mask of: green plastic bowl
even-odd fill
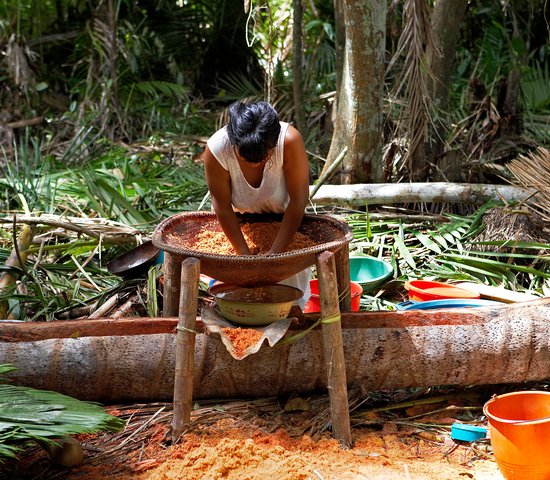
[[[370,256],[349,257],[350,273],[350,280],[359,284],[363,287],[364,291],[373,289],[383,284],[393,273],[393,268],[389,263]]]

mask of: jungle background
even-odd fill
[[[200,157],[208,137],[224,123],[226,107],[235,100],[271,100],[284,120],[294,123],[302,133],[309,156],[311,184],[359,184],[424,182],[428,191],[434,182],[510,185],[533,189],[537,193],[519,205],[501,198],[488,202],[415,202],[403,198],[394,205],[333,205],[311,205],[311,211],[341,214],[353,230],[352,253],[371,254],[392,263],[394,275],[383,291],[371,292],[361,298],[361,310],[393,309],[402,298],[404,281],[409,278],[473,281],[546,297],[549,291],[550,144],[550,14],[547,0],[162,0],[155,2],[129,0],[0,0],[0,318],[15,322],[134,316],[158,317],[162,310],[161,265],[154,265],[139,278],[121,278],[107,269],[109,261],[148,239],[158,222],[175,213],[210,208]],[[26,429],[19,439],[21,424],[0,430],[0,455],[13,457],[24,441],[102,429],[121,429],[121,422],[101,415],[95,424],[89,409],[77,406],[84,414],[80,427]],[[363,399],[365,407],[431,394],[430,390]],[[36,425],[36,405],[44,400],[28,401]],[[72,403],[53,396],[49,403]],[[16,367],[0,366],[2,375]]]
[[[396,275],[462,277],[540,291],[545,285],[546,256],[540,254],[547,230],[539,224],[548,220],[550,86],[548,7],[546,0],[512,1],[480,0],[336,1],[158,1],[1,1],[0,5],[0,123],[1,149],[0,210],[4,212],[0,256],[2,264],[19,249],[4,275],[1,292],[2,316],[33,320],[87,316],[113,295],[125,300],[136,285],[110,275],[105,266],[108,260],[146,239],[161,219],[181,211],[209,208],[200,156],[209,135],[223,124],[226,106],[238,99],[267,99],[275,105],[283,118],[300,126],[310,159],[311,183],[332,183],[436,181],[518,185],[536,188],[536,201],[523,205],[533,216],[514,214],[510,227],[495,219],[491,238],[481,237],[483,205],[400,202],[400,206],[435,216],[422,225],[422,217],[398,218],[407,211],[377,212],[362,205],[346,212],[357,237],[352,249],[393,259]],[[501,248],[474,259],[461,248],[466,238],[479,241],[471,250],[496,250],[478,243],[507,240],[513,231],[518,242],[535,242],[522,250]],[[144,314],[155,316],[160,311],[156,297],[146,289],[131,296]],[[443,212],[466,216],[442,219]],[[339,167],[328,176],[326,171],[334,162]],[[31,256],[20,263],[22,250]]]

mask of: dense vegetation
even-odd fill
[[[108,262],[148,238],[160,220],[179,211],[210,208],[199,156],[206,138],[221,124],[226,106],[236,99],[268,98],[286,120],[306,119],[302,129],[310,157],[312,183],[317,179],[330,146],[338,66],[337,21],[333,0],[304,1],[301,111],[296,113],[292,90],[296,74],[292,56],[293,3],[289,0],[163,0],[156,2],[137,0],[5,0],[0,3],[0,307],[0,319],[39,321],[97,316],[159,315],[161,266],[156,264],[140,277],[123,279],[108,272]],[[462,26],[451,83],[448,112],[433,110],[432,123],[446,127],[436,131],[450,160],[449,169],[432,168],[430,180],[527,183],[540,189],[545,203],[515,206],[487,204],[478,209],[454,205],[404,205],[399,208],[330,209],[344,215],[354,232],[351,253],[370,254],[384,259],[394,266],[394,277],[380,290],[366,292],[361,301],[362,309],[391,309],[404,298],[403,281],[412,278],[467,280],[548,296],[550,288],[550,239],[547,225],[550,215],[550,155],[546,149],[550,142],[550,57],[547,0],[470,0]],[[0,379],[2,423],[0,430],[0,459],[14,456],[32,440],[49,447],[57,439],[76,432],[121,429],[122,423],[97,407],[49,392],[13,387]],[[408,145],[404,118],[410,106],[407,95],[394,95],[406,63],[397,53],[408,20],[404,14],[407,5],[434,8],[434,0],[387,1],[386,62],[388,66],[384,104],[384,157],[391,182],[411,179],[404,160]],[[0,377],[14,367],[0,364]]]
[[[115,295],[136,298],[133,314],[159,314],[154,290],[160,267],[152,268],[148,284],[140,280],[123,280],[108,273],[106,262],[148,237],[159,220],[179,211],[209,208],[199,156],[206,138],[221,123],[225,106],[239,98],[270,98],[288,121],[296,118],[292,98],[293,69],[291,61],[292,1],[253,2],[246,13],[241,0],[175,1],[147,2],[127,0],[94,2],[72,0],[40,1],[10,0],[0,4],[0,41],[3,59],[0,65],[0,134],[2,138],[0,193],[2,220],[0,263],[4,265],[19,235],[27,261],[11,269],[0,297],[13,319],[45,320],[86,315]],[[469,3],[457,52],[457,68],[453,76],[449,110],[452,120],[444,133],[446,149],[457,157],[454,181],[519,182],[506,167],[508,161],[550,143],[550,81],[547,16],[539,14],[547,5],[542,0],[518,1],[476,0]],[[476,280],[544,294],[548,281],[548,242],[542,237],[526,239],[520,251],[493,245],[493,252],[474,253],[483,211],[445,206],[452,216],[419,222],[404,218],[376,220],[366,212],[345,212],[357,236],[352,248],[392,260],[398,285],[411,276]],[[319,0],[309,3],[304,13],[303,107],[307,124],[303,132],[310,155],[312,183],[317,178],[330,143],[332,105],[336,83],[335,13],[332,0]],[[395,68],[388,71],[384,137],[387,152],[391,152],[392,181],[408,180],[402,154],[405,148],[400,121],[407,100],[390,96],[397,79]],[[403,27],[403,2],[390,2],[387,14],[388,63],[395,53]],[[521,80],[515,112],[503,110],[512,72],[519,71]],[[440,211],[441,205],[407,205],[411,210]],[[23,225],[32,225],[32,235],[25,237]],[[439,172],[433,172],[433,180],[448,180]]]

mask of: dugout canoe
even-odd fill
[[[550,297],[534,301],[479,308],[342,313],[342,324],[348,386],[361,386],[369,391],[423,386],[493,384],[547,380],[550,376]],[[0,322],[0,364],[11,363],[18,368],[10,377],[17,384],[56,391],[82,399],[102,402],[159,401],[172,399],[174,382],[176,318],[131,318],[33,323],[16,323]],[[258,397],[321,391],[326,390],[326,368],[320,332],[317,328],[296,343],[276,348],[267,348],[241,361],[234,360],[217,337],[199,333],[196,337],[194,399]],[[306,327],[317,318],[316,314],[299,315],[288,336]]]

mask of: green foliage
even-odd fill
[[[550,132],[548,126],[548,116],[550,112],[550,82],[549,69],[550,63],[549,50],[542,41],[537,30],[547,30],[541,16],[531,14],[546,8],[542,0],[530,0],[526,2],[501,2],[492,0],[484,2],[474,2],[469,6],[464,28],[464,34],[458,49],[458,65],[455,73],[451,90],[453,102],[450,111],[454,113],[458,122],[471,114],[472,80],[486,89],[486,94],[497,104],[502,82],[512,69],[518,69],[521,75],[521,98],[526,130],[538,141],[546,145],[550,139]]]
[[[19,451],[30,445],[31,441],[52,444],[56,440],[70,435],[82,433],[92,433],[100,431],[120,431],[124,426],[124,421],[114,416],[107,414],[99,404],[81,401],[74,398],[50,391],[45,391],[19,386],[9,385],[3,377],[16,368],[10,365],[0,365],[0,463],[7,458],[14,458]]]
[[[513,242],[509,240],[481,242],[475,240],[484,227],[482,221],[483,214],[495,204],[491,202],[481,207],[470,216],[446,215],[448,221],[444,223],[434,222],[413,223],[398,219],[387,219],[374,221],[367,213],[356,213],[349,216],[347,221],[355,235],[349,250],[384,258],[393,264],[397,273],[396,280],[402,284],[409,279],[422,278],[442,281],[465,280],[497,286],[501,286],[518,291],[530,291],[545,297],[550,289],[550,245],[533,242]],[[477,250],[481,245],[493,245],[491,251]]]
[[[131,147],[108,146],[105,141],[99,149],[92,141],[96,135],[79,136],[79,141],[67,142],[66,151],[56,151],[56,155],[43,153],[52,150],[54,146],[29,137],[23,138],[17,148],[18,154],[16,163],[4,162],[4,176],[0,180],[0,209],[23,213],[28,208],[35,215],[55,215],[62,221],[64,217],[81,218],[83,223],[88,219],[104,219],[114,226],[133,226],[140,235],[149,236],[159,222],[166,217],[183,210],[196,210],[206,191],[202,165],[192,162],[193,149],[176,156],[173,151],[182,148],[176,139],[156,140]],[[17,270],[22,287],[15,291],[15,286],[0,292],[0,300],[7,299],[15,319],[50,320],[75,307],[101,303],[114,294],[135,290],[139,281],[122,281],[108,272],[106,266],[108,261],[132,247],[103,244],[100,238],[83,234],[80,238],[73,236],[61,237],[46,235],[40,244],[31,246],[31,258],[26,262],[24,270]],[[12,224],[0,231],[0,264],[3,265],[12,248],[14,234]],[[152,292],[141,301],[152,316],[158,311]],[[72,155],[78,156],[79,169],[66,165]],[[94,159],[79,153],[86,151],[96,152]],[[105,234],[110,234],[107,224]]]

